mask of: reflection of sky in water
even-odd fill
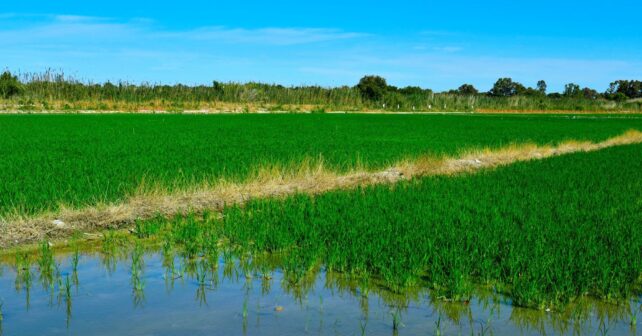
[[[111,335],[212,335],[258,334],[265,335],[338,334],[342,335],[377,334],[395,334],[394,319],[399,321],[398,335],[434,334],[438,327],[444,335],[479,334],[566,334],[636,334],[630,326],[631,316],[628,307],[572,305],[563,313],[514,308],[505,300],[482,293],[468,305],[431,300],[428,291],[422,290],[403,297],[371,287],[367,295],[353,283],[336,275],[319,272],[302,281],[302,286],[291,287],[278,269],[266,281],[259,270],[246,271],[253,266],[227,265],[221,260],[215,272],[205,263],[185,265],[181,258],[175,258],[175,276],[170,276],[161,254],[147,254],[142,275],[144,291],[135,291],[130,257],[117,261],[112,271],[105,267],[105,258],[90,255],[81,257],[78,272],[79,286],[71,288],[72,298],[69,306],[64,294],[65,280],[68,276],[72,279],[70,259],[59,259],[62,287],[55,284],[52,296],[48,285],[43,286],[35,265],[32,271],[32,283],[27,304],[27,292],[17,279],[15,266],[3,266],[0,278],[0,298],[3,303],[2,331],[4,335],[72,334]],[[205,275],[203,285],[199,284],[199,273]],[[631,305],[639,311],[638,300]],[[68,321],[67,309],[72,313]]]

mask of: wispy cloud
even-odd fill
[[[449,53],[453,53],[458,52],[463,50],[463,47],[453,46],[440,46],[436,47],[431,48],[436,51]]]
[[[352,32],[345,32],[340,30],[334,29],[304,28],[272,28],[250,29],[219,27],[208,27],[192,31],[173,33],[175,35],[182,36],[193,39],[225,42],[230,43],[257,44],[282,45],[292,45],[352,39],[368,36],[367,34]]]
[[[125,38],[141,32],[140,27],[127,23],[115,22],[105,18],[65,15],[55,15],[53,16],[45,16],[33,23],[16,27],[7,28],[0,30],[0,39],[7,44],[13,44],[52,43],[61,43],[66,46],[69,41],[81,44],[90,41],[98,42],[102,39],[116,39]]]
[[[105,18],[90,16],[68,15],[54,15],[53,17],[53,21],[57,22],[70,23],[86,23],[105,22],[110,20],[106,18]]]
[[[56,38],[67,40],[73,37],[77,41],[87,40],[96,42],[100,38],[129,40],[133,39],[142,40],[185,40],[204,41],[234,44],[247,44],[285,46],[352,39],[368,36],[367,34],[328,28],[292,28],[270,27],[251,29],[217,26],[213,27],[202,27],[190,30],[164,30],[153,26],[154,20],[138,18],[123,22],[108,18],[71,15],[54,15],[43,17],[43,19],[29,26],[17,28],[0,30],[0,36],[6,41],[16,41],[25,42]],[[5,14],[9,18],[15,18],[13,14]]]

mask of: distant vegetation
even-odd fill
[[[357,85],[328,88],[317,86],[299,86],[287,87],[280,85],[251,82],[247,83],[223,83],[215,81],[210,85],[187,86],[182,84],[166,85],[145,83],[136,85],[125,82],[96,84],[67,77],[62,73],[28,74],[17,76],[5,71],[0,77],[0,97],[5,109],[40,110],[159,110],[181,111],[192,109],[213,109],[225,110],[234,107],[246,112],[260,110],[312,111],[341,110],[432,111],[501,111],[506,110],[529,111],[642,111],[642,81],[632,80],[616,80],[603,92],[569,83],[563,93],[547,93],[547,83],[541,79],[534,88],[528,87],[509,78],[500,78],[488,92],[481,92],[471,84],[465,84],[454,90],[438,93],[431,90],[413,86],[399,88],[388,84],[384,78],[377,76],[364,76]]]

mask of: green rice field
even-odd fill
[[[328,168],[341,172],[360,165],[371,169],[384,167],[398,160],[423,155],[453,155],[469,149],[488,147],[500,147],[508,144],[530,142],[541,144],[555,143],[565,139],[588,140],[602,140],[630,129],[642,130],[642,120],[638,118],[583,116],[486,116],[464,115],[140,115],[0,115],[0,215],[12,214],[31,215],[58,208],[62,204],[74,207],[81,207],[102,202],[120,202],[144,185],[157,185],[170,190],[222,178],[237,181],[246,179],[261,167],[277,166],[296,167],[304,160],[323,161]]]
[[[455,177],[434,177],[403,183],[394,187],[380,186],[353,191],[336,191],[316,197],[301,195],[282,200],[257,200],[241,208],[236,207],[225,211],[222,222],[213,221],[212,227],[221,227],[222,236],[252,252],[284,252],[287,256],[286,269],[300,275],[320,262],[332,270],[362,276],[375,275],[394,289],[410,285],[429,286],[448,299],[469,300],[475,284],[485,284],[510,295],[516,305],[542,307],[564,303],[584,295],[607,300],[625,299],[641,292],[642,253],[642,144],[518,164],[496,170]]]

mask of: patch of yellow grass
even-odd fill
[[[384,170],[374,172],[358,167],[346,174],[339,174],[326,168],[321,160],[307,160],[294,169],[276,165],[258,170],[253,176],[243,183],[221,180],[215,183],[206,183],[169,193],[167,188],[143,183],[136,193],[122,204],[103,204],[82,209],[62,208],[59,212],[46,214],[31,218],[14,217],[10,220],[0,221],[0,249],[35,242],[45,239],[61,239],[71,236],[75,231],[92,232],[109,228],[115,229],[131,226],[136,219],[148,219],[160,214],[166,216],[194,211],[199,212],[206,210],[220,211],[228,205],[244,203],[251,199],[283,197],[297,193],[317,194],[338,189],[347,189],[376,184],[392,184],[402,180],[423,176],[448,175],[475,171],[485,168],[492,168],[521,161],[534,160],[571,153],[593,151],[614,146],[642,143],[642,132],[632,130],[618,136],[596,143],[585,141],[565,141],[556,146],[528,144],[512,145],[498,149],[485,149],[466,152],[458,157],[423,157],[403,161]],[[56,219],[62,221],[64,225],[56,225],[52,222]]]

